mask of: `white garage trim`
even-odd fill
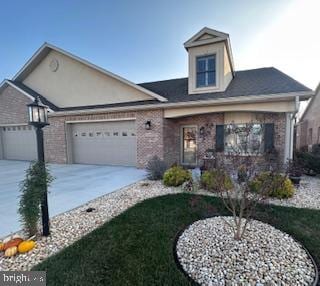
[[[29,124],[9,124],[0,126],[1,146],[1,158],[9,160],[16,160],[31,161],[37,159],[36,142],[36,135],[34,127],[27,125]]]
[[[19,126],[27,126],[30,124],[26,123],[16,123],[12,124],[1,124],[0,127],[4,127]]]
[[[69,163],[106,165],[129,166],[136,166],[137,162],[137,141],[136,122],[135,118],[119,118],[121,119],[101,120],[85,120],[73,122],[69,121],[66,125],[67,153],[67,162]]]
[[[91,123],[100,122],[105,122],[122,121],[133,121],[137,119],[134,117],[130,118],[118,118],[106,119],[90,120],[76,120],[70,121],[66,121],[64,122],[68,124],[77,123],[89,123],[93,122]]]

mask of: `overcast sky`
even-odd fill
[[[207,26],[230,34],[236,70],[273,66],[283,71],[314,90],[320,79],[320,50],[319,23],[320,0],[234,0],[217,1],[209,0],[137,0],[133,1],[109,0],[88,0],[22,1],[11,0],[2,2],[0,21],[1,32],[0,53],[0,81],[4,78],[11,78],[45,41],[49,42],[135,82],[142,82],[187,76],[187,54],[183,47],[184,42],[203,27]]]

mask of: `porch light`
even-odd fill
[[[146,121],[145,124],[145,128],[146,130],[150,130],[151,128],[151,121]]]
[[[36,127],[43,127],[47,125],[48,125],[48,110],[47,106],[43,105],[38,97],[37,96],[33,102],[27,105],[28,106],[29,122],[30,125],[34,125]]]

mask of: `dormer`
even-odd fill
[[[228,34],[205,27],[186,42],[183,44],[188,53],[189,70],[188,81],[188,90],[189,94],[196,94],[214,92],[221,92],[226,90],[234,75],[233,61],[229,37]]]

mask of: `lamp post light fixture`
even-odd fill
[[[42,104],[39,98],[40,97],[36,97],[33,103],[28,104],[29,124],[36,128],[37,146],[37,150],[38,160],[42,165],[45,169],[44,146],[43,132],[42,128],[49,125],[48,120],[48,107]],[[49,223],[48,200],[47,195],[47,185],[45,188],[43,197],[41,201],[42,224],[43,230],[43,236],[50,236]]]

